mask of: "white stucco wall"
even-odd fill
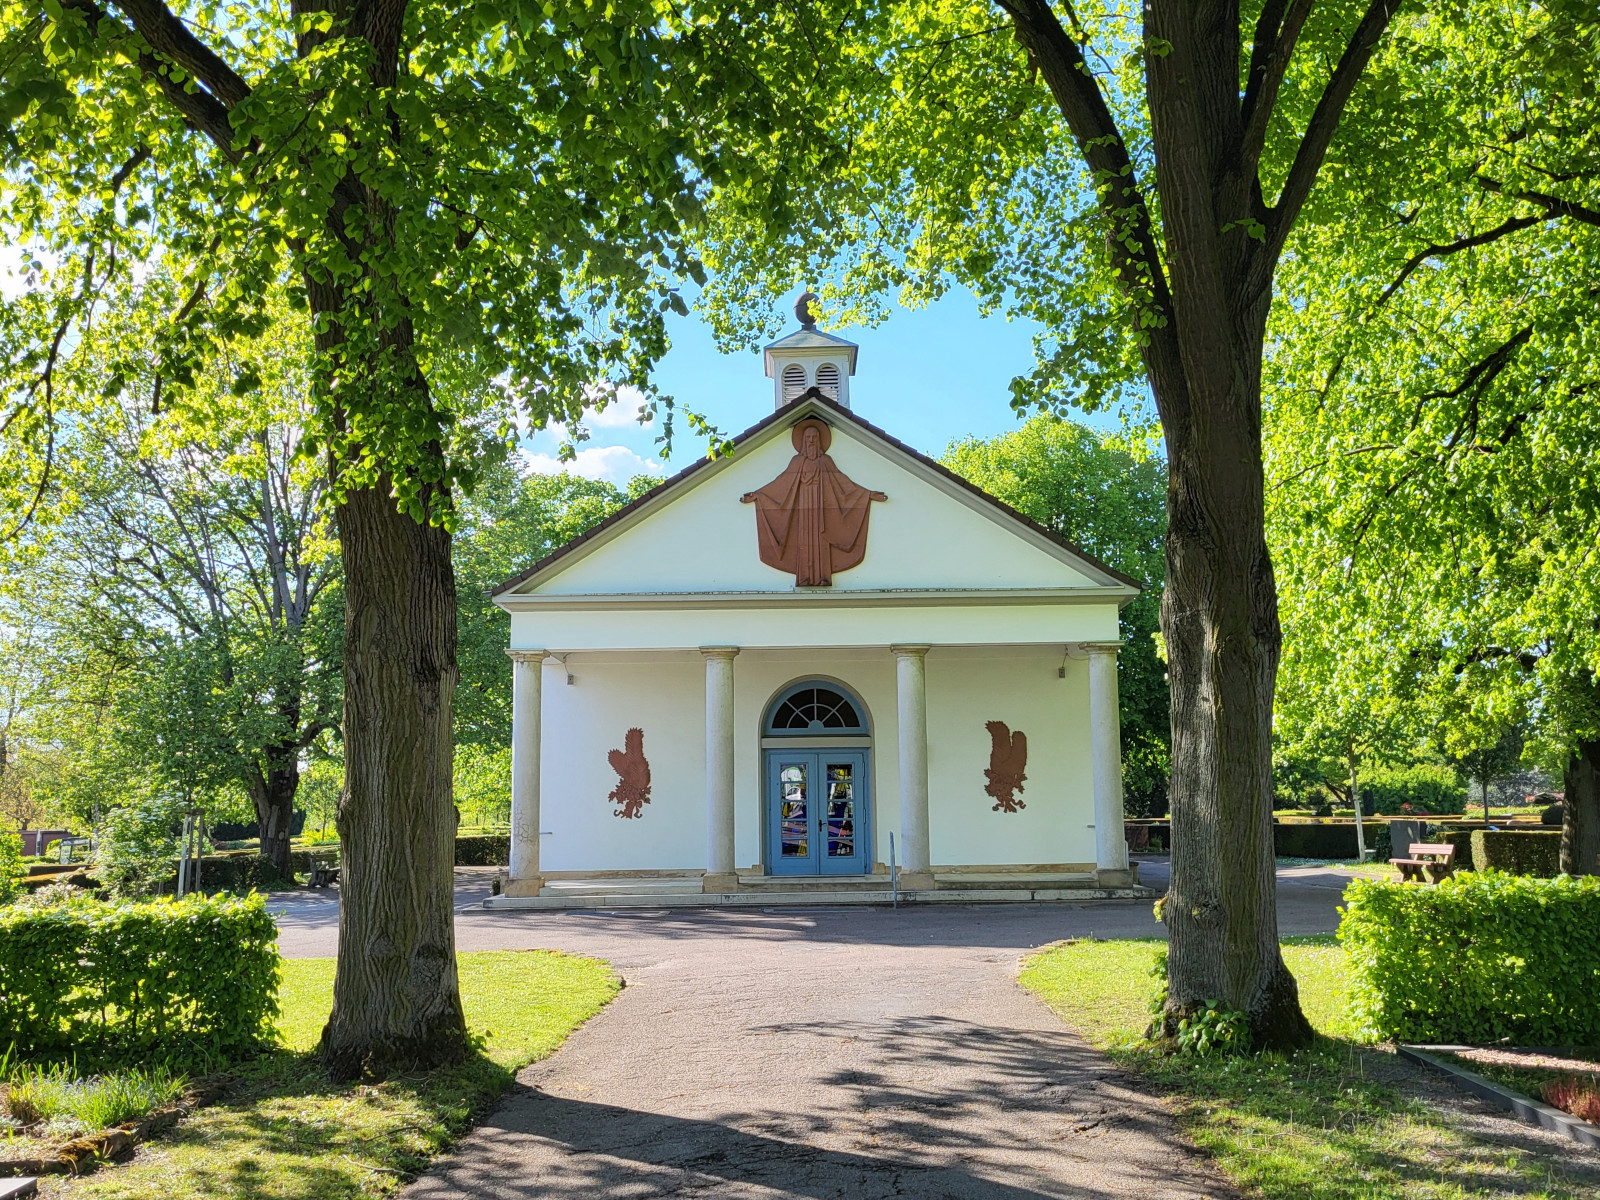
[[[701,869],[705,864],[704,660],[697,651],[604,652],[570,652],[565,661],[547,660],[543,678],[542,867],[547,872]],[[935,866],[1093,863],[1094,843],[1086,662],[1067,659],[1067,678],[1058,678],[1063,646],[970,649],[936,646],[927,659],[931,850]],[[900,822],[894,659],[885,647],[855,649],[743,651],[734,661],[736,864],[744,869],[761,863],[763,827],[761,723],[769,701],[789,684],[805,678],[824,677],[844,684],[864,703],[872,730],[871,822],[877,862],[888,862],[888,835]],[[1029,758],[1022,812],[997,814],[983,788],[991,744],[983,723],[994,718],[1028,734]],[[644,749],[652,769],[652,800],[638,820],[618,819],[606,797],[617,781],[606,757],[632,725],[644,729]]]
[[[944,865],[1079,864],[1091,870],[1095,859],[1093,780],[1090,746],[1088,662],[1066,657],[1061,647],[996,647],[992,648],[935,648],[926,658],[928,717],[930,856],[935,868]],[[1018,796],[1025,806],[1016,813],[995,812],[993,799],[984,791],[992,744],[985,723],[997,719],[1028,736],[1027,780]],[[1064,663],[1067,677],[1057,676]]]

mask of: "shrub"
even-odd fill
[[[1335,824],[1280,822],[1274,823],[1274,848],[1276,857],[1345,860],[1357,858],[1357,849],[1354,821],[1347,821]],[[1387,828],[1381,823],[1367,820],[1363,825],[1367,849],[1377,848],[1379,835]]]
[[[1596,1044],[1600,1037],[1600,901],[1600,877],[1539,879],[1498,873],[1461,872],[1430,888],[1357,878],[1347,889],[1339,936],[1347,951],[1351,1018],[1363,1035],[1399,1041],[1485,1043],[1505,1038],[1524,1045]]]
[[[509,847],[510,839],[508,835],[459,836],[455,842],[455,865],[490,865],[509,866]]]
[[[1461,813],[1467,801],[1467,791],[1454,769],[1443,765],[1423,763],[1394,768],[1375,768],[1362,786],[1363,804],[1382,815]]]
[[[1561,836],[1560,831],[1515,831],[1475,830],[1470,832],[1471,862],[1476,871],[1498,870],[1511,874],[1550,878],[1560,874],[1559,859]]]
[[[6,904],[12,901],[19,891],[21,879],[26,875],[26,869],[22,861],[22,844],[19,835],[7,829],[0,827],[0,904]]]
[[[152,894],[173,870],[179,854],[179,832],[183,819],[183,804],[176,799],[158,796],[145,798],[135,803],[109,810],[101,830],[95,860],[98,874],[116,896],[130,898]]]
[[[1567,1078],[1545,1082],[1541,1090],[1542,1098],[1548,1103],[1586,1121],[1600,1124],[1600,1088],[1592,1078],[1588,1079],[1571,1076]]]
[[[272,1035],[279,964],[276,926],[260,895],[245,897],[189,897],[179,901],[110,904],[79,900],[53,906],[0,909],[0,1029],[7,1032],[19,1056],[86,1052],[92,1056],[192,1051],[225,1055],[266,1042]]]

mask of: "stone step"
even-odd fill
[[[734,893],[689,893],[669,891],[589,893],[568,890],[564,893],[545,892],[537,897],[491,896],[482,903],[486,909],[589,910],[631,909],[856,906],[889,906],[896,897],[885,887],[875,890],[746,890]],[[900,904],[1073,903],[1104,900],[1152,900],[1159,894],[1149,887],[1099,888],[1077,886],[1065,888],[966,888],[900,892]]]

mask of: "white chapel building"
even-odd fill
[[[1141,587],[861,418],[851,388],[859,347],[814,327],[803,297],[800,328],[764,350],[774,410],[735,438],[731,456],[699,461],[496,589],[493,601],[510,614],[514,685],[511,867],[491,905],[513,907],[773,903],[786,897],[835,902],[1040,899],[1143,895],[1124,840],[1117,684],[1118,612]]]

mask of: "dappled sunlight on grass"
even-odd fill
[[[225,1103],[201,1111],[161,1139],[141,1149],[132,1164],[104,1169],[84,1180],[43,1180],[45,1196],[88,1196],[140,1200],[153,1197],[260,1200],[338,1200],[391,1193],[423,1169],[503,1093],[518,1068],[553,1051],[576,1026],[599,1010],[618,991],[617,977],[600,961],[550,952],[500,951],[462,954],[457,958],[468,1027],[482,1039],[482,1052],[457,1068],[351,1085],[331,1085],[311,1054],[332,1003],[333,960],[288,960],[285,964],[279,1030],[286,1047],[235,1068],[240,1084]]]
[[[1343,952],[1330,935],[1285,940],[1284,958],[1299,983],[1303,1009],[1320,1035],[1315,1045],[1292,1056],[1220,1057],[1162,1056],[1142,1042],[1152,985],[1148,970],[1165,943],[1158,941],[1073,941],[1045,949],[1026,963],[1019,979],[1080,1033],[1172,1098],[1185,1132],[1242,1185],[1268,1200],[1448,1200],[1480,1195],[1510,1195],[1565,1200],[1596,1195],[1595,1179],[1567,1179],[1557,1162],[1505,1146],[1483,1144],[1452,1128],[1444,1117],[1405,1091],[1409,1070],[1389,1052],[1348,1040]]]

